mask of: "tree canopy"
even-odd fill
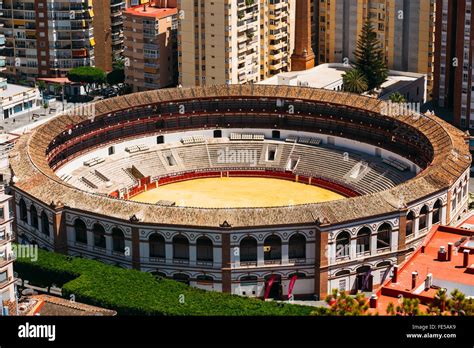
[[[379,41],[370,20],[367,20],[363,27],[357,43],[357,47],[354,53],[356,60],[355,65],[354,63],[355,68],[363,74],[367,80],[368,90],[371,90],[380,86],[383,82],[385,82],[388,76],[388,70],[385,63],[384,54]]]
[[[68,72],[68,79],[73,82],[81,83],[85,85],[86,93],[89,94],[90,89],[93,84],[101,84],[106,82],[106,73],[102,69],[95,67],[83,66],[85,67],[79,67],[72,69]]]
[[[367,80],[362,72],[356,69],[352,69],[343,74],[343,88],[345,91],[360,94],[368,90],[368,86]]]

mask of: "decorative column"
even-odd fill
[[[432,224],[433,211],[431,210],[430,210],[427,215],[427,222],[426,226],[427,224],[428,232],[431,228]]]
[[[112,236],[108,234],[105,235],[106,245],[106,253],[109,255],[113,254],[112,253],[113,244],[112,241]]]
[[[131,230],[131,245],[132,263],[132,267],[135,269],[139,270],[141,269],[140,265],[141,263],[140,246],[140,233],[138,226],[133,226]]]
[[[287,243],[283,243],[282,246],[282,256],[281,254],[282,259],[281,260],[283,265],[285,265],[289,263],[289,244]]]
[[[166,241],[165,245],[165,249],[166,263],[172,263],[173,259],[173,246],[171,242]]]
[[[240,266],[240,247],[237,245],[233,245],[235,246],[231,246],[231,268],[239,268]]]
[[[357,245],[357,241],[356,237],[351,237],[350,244],[350,253],[349,253],[351,261],[357,257],[357,249],[356,251]]]
[[[197,248],[195,242],[192,243],[194,244],[189,244],[189,264],[193,266],[197,265],[196,264],[197,258]]]
[[[50,205],[53,210],[52,215],[53,221],[53,225],[52,223],[53,229],[52,233],[54,240],[54,251],[57,253],[67,254],[67,239],[66,218],[64,210],[64,205],[60,202],[54,202]]]
[[[375,255],[377,251],[377,232],[372,232],[370,238],[370,253],[371,255]]]
[[[414,238],[418,237],[419,233],[419,215],[414,219],[413,228],[413,232]]]
[[[258,243],[257,246],[257,266],[260,267],[260,266],[264,266],[264,244],[262,243]]]
[[[230,233],[224,231],[221,235],[222,241],[222,267],[221,271],[222,277],[222,292],[227,293],[232,293],[232,284],[231,261],[230,238]]]
[[[328,244],[329,260],[329,265],[335,264],[336,260],[336,242],[332,242],[331,244]]]
[[[94,246],[94,234],[92,230],[88,229],[87,230],[87,245],[89,250],[92,250]]]
[[[393,231],[392,231],[391,235],[390,244],[390,249],[392,252],[398,250],[398,239],[399,231],[397,230]]]

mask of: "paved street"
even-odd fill
[[[48,109],[45,109],[42,107],[30,110],[29,112],[0,121],[0,126],[4,132],[8,133],[15,132],[15,130],[20,130],[26,126],[30,124],[34,126],[35,122],[43,122],[55,116],[58,113],[56,112],[61,110],[61,101],[50,101]],[[36,120],[32,120],[34,115],[40,115]]]

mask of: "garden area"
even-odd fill
[[[210,292],[194,288],[172,280],[161,278],[155,278],[152,274],[108,265],[98,261],[75,257],[39,250],[38,258],[35,262],[27,258],[18,258],[15,263],[14,268],[21,280],[28,280],[30,284],[48,288],[54,285],[61,288],[63,297],[68,298],[74,298],[78,302],[115,310],[121,315],[168,315],[172,316],[189,315],[202,316],[289,316],[324,315],[326,309],[275,302],[265,302],[261,300],[216,292]]]

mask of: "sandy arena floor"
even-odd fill
[[[155,203],[160,200],[174,201],[179,206],[213,208],[236,207],[264,207],[281,206],[329,201],[344,198],[343,196],[328,190],[314,186],[279,179],[261,178],[207,178],[192,180],[165,185],[136,196],[130,200],[147,203]]]

